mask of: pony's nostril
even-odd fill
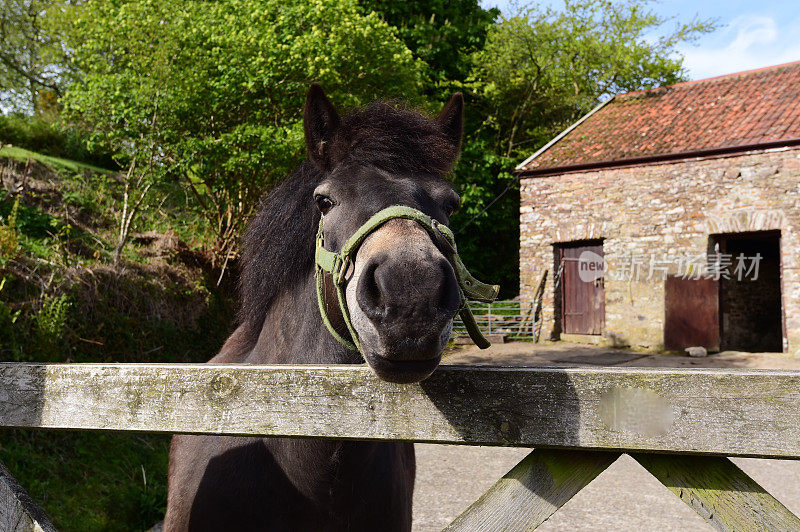
[[[451,263],[446,259],[442,259],[441,265],[442,269],[442,279],[444,280],[442,284],[442,308],[445,313],[450,313],[452,317],[461,305],[461,292],[458,288],[458,282],[456,279],[456,273]]]
[[[461,304],[461,296],[456,279],[454,270],[450,262],[443,258],[440,260],[440,266],[442,273],[442,283],[440,287],[440,300],[439,309],[441,313],[448,316],[448,319],[453,317]]]
[[[383,316],[384,310],[381,282],[379,279],[380,275],[378,272],[379,261],[372,261],[366,265],[360,278],[356,296],[358,303],[361,308],[370,319],[376,320]]]

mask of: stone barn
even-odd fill
[[[541,313],[541,337],[655,349],[703,346],[712,351],[725,350],[785,352],[800,357],[800,89],[800,62],[619,95],[601,104],[520,164],[516,171],[521,180],[520,298],[535,301]]]

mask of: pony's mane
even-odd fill
[[[286,181],[264,197],[244,236],[240,282],[241,306],[239,319],[253,342],[257,339],[269,308],[283,291],[290,289],[313,274],[315,238],[320,215],[313,202],[313,191],[326,174],[307,158]],[[374,166],[395,174],[415,174],[444,175],[450,171],[458,155],[459,148],[436,121],[396,103],[375,102],[344,117],[329,149],[335,165],[346,163]]]

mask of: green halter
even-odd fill
[[[442,244],[445,256],[454,269],[461,294],[462,301],[459,314],[470,336],[477,346],[484,349],[491,345],[479,330],[467,302],[467,298],[489,303],[496,299],[499,289],[499,285],[490,285],[480,282],[471,275],[462,262],[457,252],[453,233],[449,228],[416,209],[406,206],[397,205],[386,208],[375,214],[346,241],[338,254],[324,248],[323,219],[320,220],[316,242],[315,263],[315,273],[318,303],[323,321],[330,332],[337,341],[349,349],[361,352],[361,348],[357,333],[352,324],[346,301],[345,284],[345,275],[361,244],[371,233],[390,220],[395,219],[408,219],[416,222],[426,229],[434,241]],[[344,321],[350,334],[352,341],[339,334],[333,326],[327,313],[324,298],[324,272],[330,273],[337,292],[339,306]]]

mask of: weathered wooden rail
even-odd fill
[[[84,364],[28,364],[0,363],[0,426],[45,429],[96,430],[338,438],[535,447],[528,456],[450,525],[449,530],[533,530],[625,451],[719,530],[800,530],[800,520],[728,460],[728,456],[800,459],[800,372],[768,370],[608,368],[520,368],[443,366],[420,384],[400,385],[379,381],[366,366],[303,366]],[[47,530],[53,527],[5,472],[0,473],[0,523],[0,530]]]

